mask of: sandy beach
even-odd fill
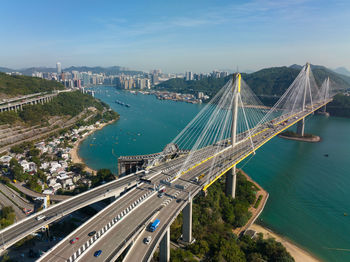
[[[248,228],[254,230],[259,233],[263,233],[265,239],[266,238],[271,238],[269,237],[275,238],[275,240],[282,243],[295,260],[297,262],[318,262],[322,261],[318,259],[306,251],[297,246],[293,243],[285,238],[275,233],[268,229],[256,224],[253,224]]]
[[[106,126],[118,120],[120,118],[113,120],[112,120],[106,123],[103,123],[91,130],[82,138],[76,141],[73,147],[70,152],[70,155],[72,163],[76,163],[85,164],[78,154],[79,147],[82,141],[90,135],[96,131],[101,129]],[[97,172],[97,171],[85,165],[84,171],[94,174],[98,173]]]

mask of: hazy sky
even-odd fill
[[[325,0],[250,0],[246,1],[208,0],[160,0],[138,1],[72,0],[46,1],[34,0],[30,1],[2,0],[0,7],[0,66],[15,68],[34,66],[45,66],[54,67],[59,60],[64,68],[73,65],[104,66],[119,65],[142,70],[160,68],[166,72],[181,72],[189,70],[197,72],[205,72],[214,69],[225,69],[256,70],[264,67],[296,64],[303,64],[307,61],[333,68],[340,66],[344,66],[350,69],[350,0],[333,1]]]

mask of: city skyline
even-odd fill
[[[118,65],[138,70],[148,71],[154,68],[162,68],[162,71],[178,73],[188,71],[209,72],[216,68],[220,70],[235,69],[239,66],[240,71],[257,70],[266,67],[299,64],[303,65],[307,61],[333,68],[344,66],[350,68],[350,55],[348,47],[350,36],[350,28],[348,18],[350,14],[350,3],[342,0],[331,3],[327,1],[301,0],[290,2],[252,0],[254,1],[222,1],[215,3],[208,1],[181,1],[173,3],[154,2],[150,5],[141,1],[132,4],[107,1],[97,5],[92,1],[76,1],[72,3],[61,1],[59,5],[49,5],[43,1],[32,3],[21,1],[15,3],[7,2],[2,4],[3,13],[0,20],[5,26],[0,29],[0,33],[4,41],[0,52],[1,66],[15,69],[36,66],[54,67],[56,62],[60,61],[63,68],[73,65],[100,66],[109,66]],[[15,9],[17,16],[11,15]]]

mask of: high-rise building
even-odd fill
[[[193,72],[189,71],[187,73],[186,71],[185,78],[186,81],[193,80]]]
[[[61,63],[59,62],[56,63],[57,74],[60,75],[62,72]]]

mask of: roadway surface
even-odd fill
[[[97,232],[101,229],[120,213],[130,205],[130,201],[135,201],[147,191],[148,187],[133,188],[127,195],[127,197],[121,197],[105,208],[95,217],[87,221],[74,232],[68,236],[59,243],[50,251],[49,255],[45,257],[45,261],[55,261],[59,262],[67,261],[72,254],[72,251],[75,252],[81,245],[85,243],[92,237],[87,234],[93,231]],[[76,237],[80,239],[74,244],[70,244],[70,240]]]
[[[11,182],[11,184],[17,188],[19,190],[25,194],[29,196],[34,198],[39,197],[43,197],[46,195],[38,193],[27,188],[22,185],[24,184],[16,183]],[[72,197],[73,196],[61,195],[50,195],[50,200],[55,201],[61,201],[66,200]]]
[[[26,216],[23,211],[22,209],[25,208],[34,210],[34,205],[23,199],[22,198],[18,193],[13,191],[5,185],[0,183],[0,203],[2,207],[8,206],[12,207],[15,213],[16,217],[16,221],[18,221],[25,218]]]
[[[52,206],[47,209],[26,218],[0,231],[1,236],[3,240],[1,244],[1,248],[3,251],[5,243],[5,249],[24,237],[46,225],[53,222],[74,211],[93,203],[104,199],[113,196],[113,191],[117,190],[122,190],[130,184],[135,182],[137,175],[132,175],[116,180],[88,191]],[[37,220],[38,215],[44,215],[46,219]]]

